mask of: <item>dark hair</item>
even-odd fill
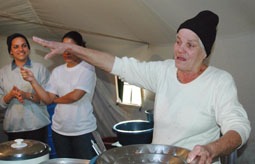
[[[19,37],[23,38],[26,42],[28,46],[28,47],[30,51],[30,45],[26,37],[23,35],[19,33],[15,33],[7,37],[7,41],[8,51],[10,53],[12,42],[12,40],[18,37]]]
[[[76,44],[83,47],[86,47],[86,43],[83,39],[80,33],[75,31],[71,31],[67,33],[62,37],[62,42],[64,39],[65,38],[69,38],[75,41]]]

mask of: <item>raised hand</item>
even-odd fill
[[[24,68],[25,67],[20,67],[21,73],[22,76],[25,81],[32,82],[36,79],[35,78],[32,72],[32,71],[29,70]]]
[[[70,44],[69,44],[58,42],[45,40],[38,37],[33,36],[33,41],[39,44],[44,47],[48,48],[52,51],[50,53],[46,54],[45,59],[49,59],[60,54],[61,54],[66,51],[70,48]]]

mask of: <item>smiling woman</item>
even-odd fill
[[[10,52],[10,54],[14,57],[16,65],[18,65],[18,66],[23,64],[23,63],[27,61],[29,54],[29,49],[30,49],[28,45],[29,45],[25,40],[25,39],[21,37],[18,37],[14,39],[13,38],[11,47]]]
[[[20,67],[25,67],[30,70],[34,72],[36,80],[37,78],[39,82],[43,87],[47,82],[49,77],[49,73],[47,69],[42,65],[38,63],[32,62],[29,57],[30,51],[30,47],[29,43],[27,39],[24,35],[18,33],[14,33],[7,38],[8,51],[13,59],[12,63],[1,68],[0,73],[0,103],[1,107],[7,109],[5,114],[4,121],[4,130],[8,136],[8,140],[13,140],[18,138],[40,140],[38,141],[46,142],[47,134],[47,126],[50,122],[48,113],[45,105],[41,104],[39,98],[31,86],[25,81],[21,78],[20,73]]]

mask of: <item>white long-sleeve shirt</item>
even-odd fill
[[[149,90],[156,93],[154,108],[154,121],[153,144],[164,144],[178,146],[192,150],[196,144],[204,145],[213,141],[220,137],[220,132],[223,134],[230,130],[234,130],[239,133],[242,139],[242,145],[246,142],[249,136],[251,128],[246,112],[238,100],[236,87],[233,78],[229,73],[211,66],[208,67],[201,75],[191,82],[184,84],[179,82],[177,78],[177,69],[174,60],[168,60],[156,62],[140,62],[133,58],[129,58],[125,57],[121,59],[116,56],[113,68],[111,73],[120,76],[124,80],[130,83]]]

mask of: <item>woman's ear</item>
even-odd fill
[[[203,51],[203,56],[204,54],[203,59],[204,61],[207,57],[207,55],[205,51]]]

